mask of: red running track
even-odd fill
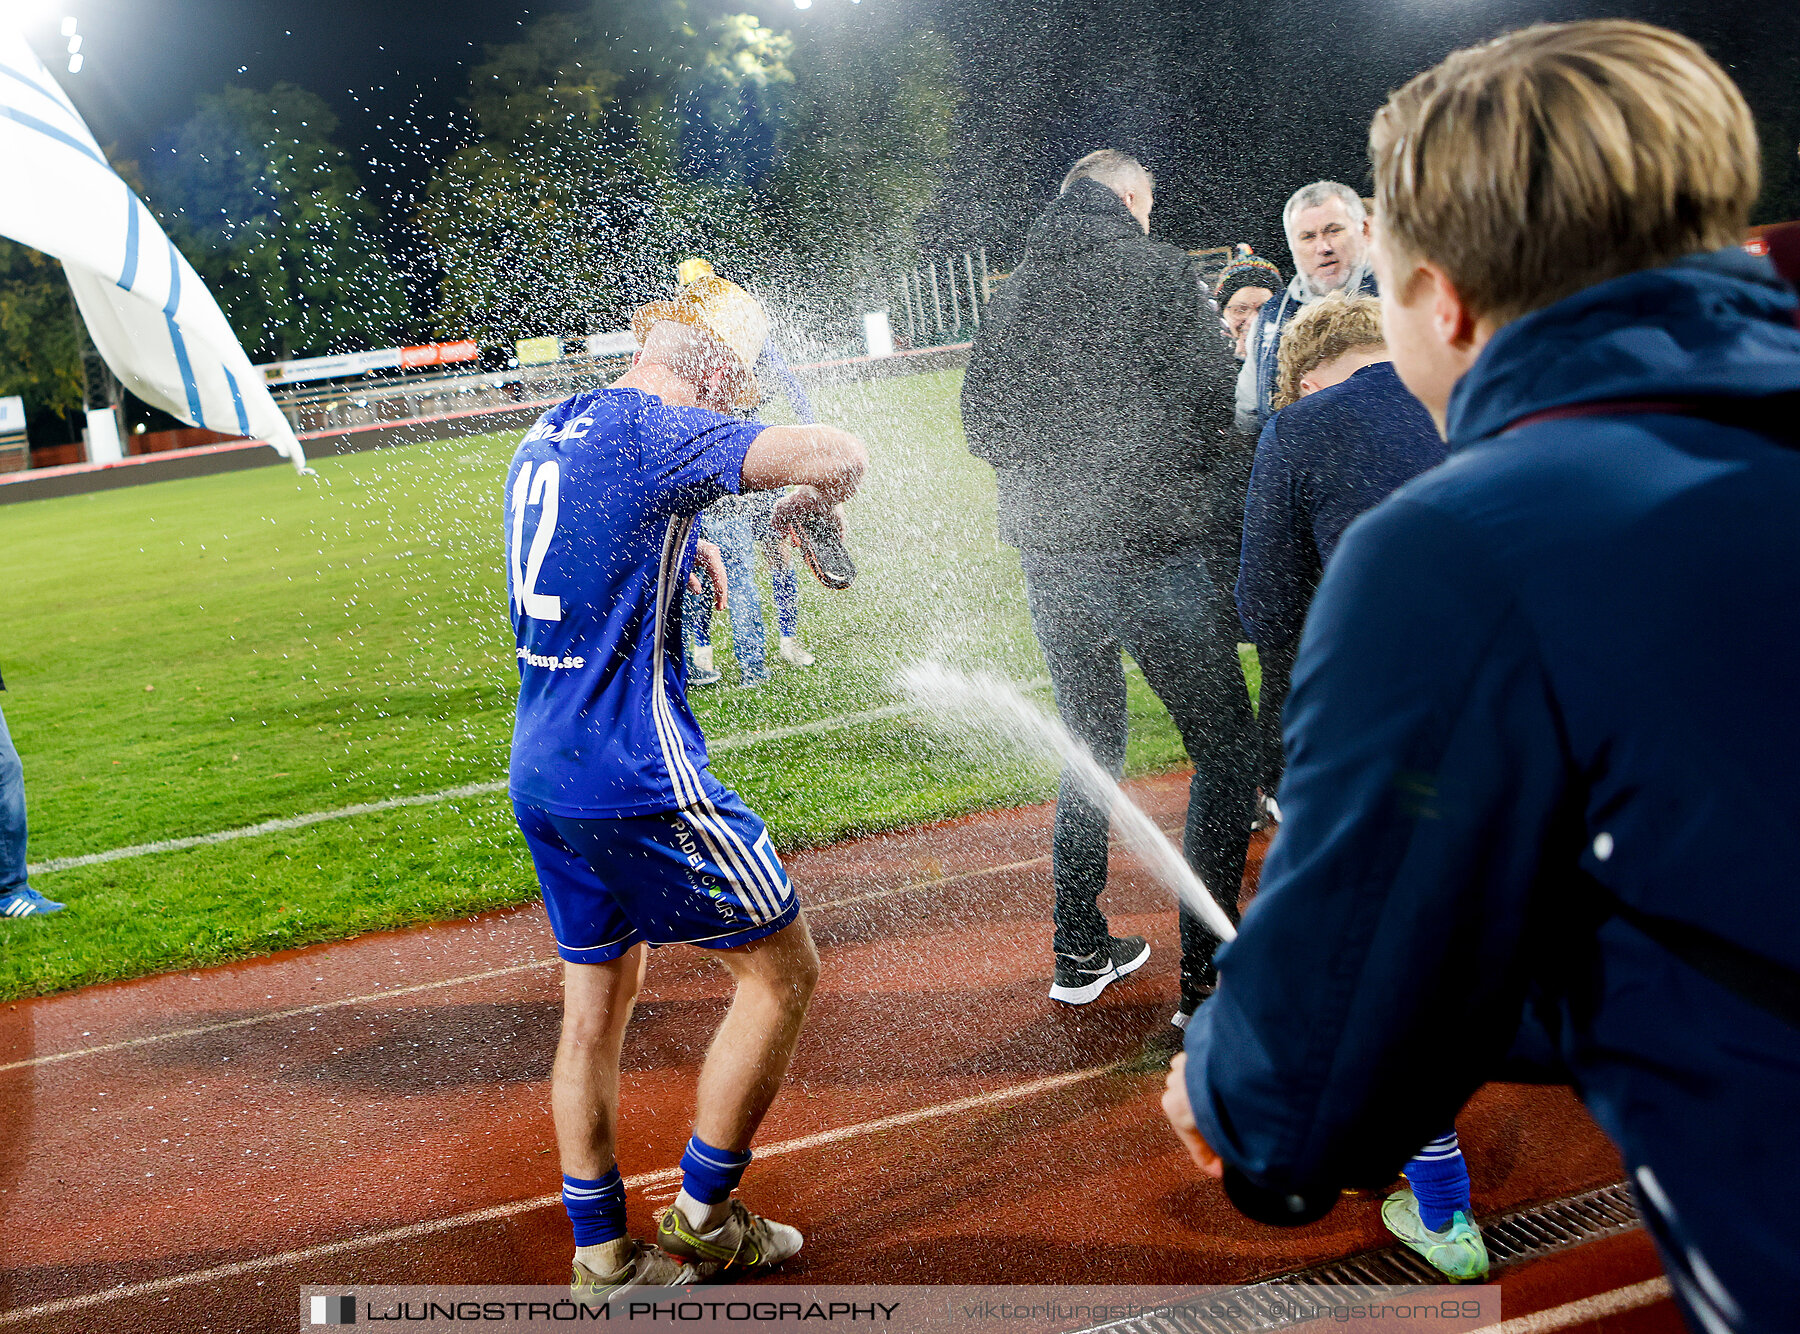
[[[290,1329],[302,1284],[561,1282],[570,1248],[546,1093],[560,1006],[554,947],[538,907],[0,1006],[0,1330]],[[1156,951],[1141,972],[1081,1010],[1048,1002],[1050,807],[1040,805],[812,851],[788,859],[824,957],[824,975],[788,1086],[765,1123],[744,1192],[755,1207],[802,1226],[810,1240],[784,1277],[816,1283],[1220,1283],[1250,1280],[1386,1243],[1373,1200],[1348,1200],[1318,1225],[1286,1232],[1248,1224],[1188,1168],[1157,1107],[1179,963],[1175,911],[1130,863],[1116,862],[1105,905],[1117,930],[1147,935]],[[696,950],[656,950],[626,1048],[620,1157],[638,1236],[675,1192],[695,1068],[728,997],[725,974]],[[1481,1211],[1498,1212],[1617,1180],[1617,1157],[1566,1091],[1491,1085],[1458,1121]],[[1654,1260],[1640,1236],[1553,1257],[1505,1278],[1508,1317],[1654,1277]],[[1165,826],[1178,821],[1187,781],[1175,774],[1134,785],[1139,798]],[[1674,1316],[1666,1300],[1587,1329],[1654,1330]]]

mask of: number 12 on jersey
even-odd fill
[[[519,473],[512,490],[511,511],[510,573],[514,600],[525,616],[546,621],[560,621],[562,613],[561,597],[535,591],[544,560],[555,534],[559,505],[560,468],[554,460],[535,465],[528,462]],[[521,570],[521,558],[526,508],[535,505],[542,507],[527,560]]]

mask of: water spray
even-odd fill
[[[989,736],[1025,754],[1058,758],[1089,799],[1109,809],[1120,839],[1163,884],[1222,941],[1230,941],[1236,934],[1233,924],[1183,856],[1153,820],[1127,796],[1110,774],[1097,763],[1089,749],[1057,720],[1039,709],[1009,680],[991,672],[964,673],[938,662],[924,661],[904,668],[897,676],[898,688],[931,716]]]
[[[1180,901],[1225,942],[1235,938],[1235,929],[1200,879],[1161,829],[1127,796],[1086,747],[1058,721],[1037,708],[1011,681],[989,672],[964,673],[936,662],[919,662],[900,671],[896,683],[916,703],[934,717],[986,735],[1028,755],[1061,758],[1065,770],[1093,800],[1108,807],[1122,840],[1158,879],[1175,892]],[[1300,1226],[1320,1219],[1334,1207],[1340,1192],[1330,1189],[1297,1193],[1257,1185],[1234,1166],[1226,1166],[1223,1185],[1234,1207],[1253,1220],[1275,1226]]]

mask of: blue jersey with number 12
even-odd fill
[[[763,426],[696,408],[673,407],[636,389],[608,389],[571,397],[544,414],[522,441],[509,470],[505,492],[508,581],[521,681],[508,784],[513,798],[553,814],[583,817],[628,816],[683,808],[720,789],[706,769],[705,740],[687,704],[678,609],[695,550],[695,515],[720,496],[739,491],[744,456]]]

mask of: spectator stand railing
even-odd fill
[[[928,257],[912,270],[899,273],[896,282],[905,314],[905,334],[907,345],[914,348],[969,341],[977,330],[994,286],[1004,275],[993,275],[989,269],[985,247],[974,250]]]

